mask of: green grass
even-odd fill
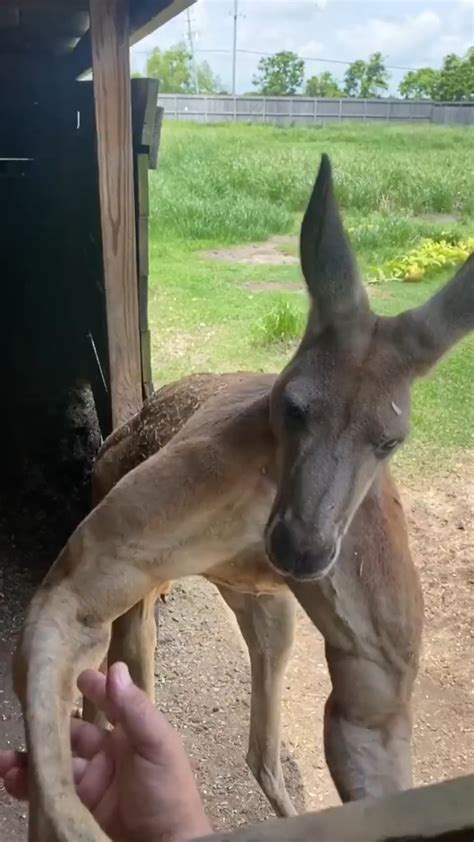
[[[289,343],[296,340],[301,337],[305,327],[305,315],[300,308],[295,308],[290,302],[283,300],[279,300],[268,310],[256,325],[254,336],[256,345],[270,346],[276,343]]]
[[[430,212],[457,213],[465,217],[474,215],[474,193],[470,176],[472,163],[472,132],[470,127],[449,128],[434,126],[339,126],[289,129],[242,125],[218,127],[167,123],[164,132],[160,168],[152,184],[151,199],[152,215],[161,236],[228,242],[263,239],[272,233],[290,231],[294,224],[294,215],[302,210],[307,199],[322,151],[330,152],[336,172],[338,196],[343,207],[355,213],[369,212],[419,214]]]
[[[151,176],[150,316],[155,380],[158,384],[197,370],[279,370],[287,359],[305,319],[306,301],[298,265],[251,265],[228,261],[216,261],[202,255],[203,250],[265,240],[276,234],[296,233],[322,151],[327,151],[333,160],[337,191],[362,269],[370,275],[370,269],[405,253],[425,236],[439,237],[443,231],[462,236],[474,233],[474,193],[471,172],[473,130],[435,126],[361,125],[282,129],[252,126],[202,126],[166,123],[158,171]],[[471,398],[474,369],[474,342],[471,338],[455,349],[430,378],[415,385],[412,444],[400,459],[408,468],[446,467],[466,449],[473,446],[474,410]],[[371,288],[374,308],[389,315],[423,302],[448,276],[435,275],[418,284],[388,283]],[[278,244],[281,253],[297,254],[296,242]]]

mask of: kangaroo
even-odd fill
[[[295,597],[324,637],[332,689],[324,711],[325,755],[333,780],[343,801],[392,793],[412,786],[410,702],[418,665],[423,616],[422,593],[410,554],[402,504],[389,468],[390,459],[409,434],[410,386],[474,327],[474,256],[470,257],[450,282],[424,305],[389,319],[372,313],[335,199],[329,158],[324,155],[301,228],[301,264],[310,300],[306,329],[294,356],[280,375],[242,374],[188,379],[162,389],[129,424],[111,436],[99,459],[96,477],[99,502],[72,535],[31,602],[15,655],[15,686],[22,705],[31,767],[30,838],[36,842],[100,842],[107,838],[75,795],[71,774],[69,722],[79,671],[101,664],[112,646],[111,657],[125,657],[137,681],[152,695],[151,665],[155,636],[153,607],[157,594],[172,580],[198,573],[215,582],[236,616],[251,655],[252,687],[249,763],[278,815],[295,813],[284,784],[279,755],[279,715],[283,674],[292,640]],[[114,476],[99,487],[108,469]]]

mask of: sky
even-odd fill
[[[237,93],[250,92],[260,56],[254,53],[273,53],[283,50],[292,50],[305,59],[306,77],[329,69],[341,81],[347,65],[338,62],[350,62],[359,58],[366,59],[373,51],[381,51],[388,66],[392,66],[389,93],[396,94],[398,85],[407,70],[423,66],[439,67],[444,55],[450,52],[462,54],[474,43],[474,0],[361,0],[238,0]],[[228,90],[231,85],[234,0],[198,0],[190,9],[191,25],[197,61],[207,60]],[[132,69],[144,72],[148,55],[155,46],[165,49],[186,38],[188,27],[187,15],[185,11],[132,48]]]
[[[306,77],[329,69],[337,79],[342,80],[347,65],[338,62],[351,62],[358,58],[367,59],[371,53],[380,49],[391,72],[390,93],[396,94],[398,85],[408,69],[427,66],[439,67],[445,54],[452,52],[462,54],[474,43],[474,0],[363,0],[238,0],[237,55],[237,94],[252,90],[252,80],[260,58],[256,53],[273,53],[283,50],[292,50],[305,59]],[[229,91],[232,76],[233,0],[198,0],[190,8],[191,26],[197,61],[207,60]],[[166,49],[187,37],[188,25],[187,14],[183,12],[132,48],[132,69],[144,72],[148,55],[155,46]]]

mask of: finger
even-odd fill
[[[17,767],[26,766],[27,760],[27,756],[25,752],[9,750],[7,751],[0,751],[0,777],[4,777],[10,770]]]
[[[73,718],[71,720],[71,745],[73,754],[81,758],[90,759],[101,750],[104,749],[110,737],[110,732],[91,723]]]
[[[92,812],[103,797],[105,792],[110,785],[114,774],[114,765],[112,757],[108,753],[101,751],[94,756],[92,760],[88,761],[81,761],[85,764],[81,772],[79,765],[74,771],[77,793],[84,805]]]
[[[4,782],[5,788],[10,795],[19,800],[28,800],[28,771],[26,763],[27,757],[24,753],[22,756],[22,765],[12,767],[4,776]],[[73,758],[73,776],[76,787],[79,788],[88,770],[89,762],[82,758]],[[10,753],[14,755],[15,751]]]
[[[102,707],[106,699],[106,688],[105,675],[97,670],[86,669],[79,675],[77,683],[79,691],[88,699],[102,709]]]
[[[88,759],[92,758],[96,753],[104,748],[110,738],[110,732],[92,724],[84,722],[75,718],[71,718],[71,745],[73,753],[81,758]],[[28,757],[26,752],[8,750],[10,751],[0,751],[0,777],[3,777],[11,770],[18,767],[27,767],[28,763]]]
[[[113,709],[111,708],[107,694],[106,683],[106,676],[101,672],[94,670],[85,670],[80,675],[78,679],[78,687],[81,693],[91,702],[104,713],[111,724],[115,722]]]
[[[179,740],[176,734],[163,715],[159,713],[143,691],[134,685],[126,665],[119,662],[110,667],[107,676],[107,695],[115,717],[120,723],[124,732],[138,753],[147,759],[155,762],[160,759],[161,753],[176,750],[176,744]]]
[[[26,800],[28,797],[28,778],[27,769],[23,767],[14,767],[7,772],[4,777],[4,786],[8,793],[13,797],[19,800]]]

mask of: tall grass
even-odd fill
[[[166,123],[159,170],[151,180],[151,220],[160,238],[200,241],[238,242],[265,238],[274,233],[287,232],[294,227],[295,215],[304,209],[322,151],[329,152],[334,164],[338,197],[343,207],[354,214],[408,215],[430,213],[451,213],[461,218],[474,214],[474,196],[471,173],[474,131],[469,127],[370,125],[278,129],[254,126],[206,126]]]

